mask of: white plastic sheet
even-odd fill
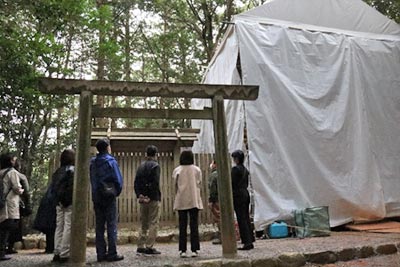
[[[274,0],[261,7],[237,16],[235,20],[235,33],[231,30],[210,65],[205,78],[206,83],[239,84],[235,60],[240,56],[244,84],[260,86],[259,97],[257,101],[246,101],[244,109],[241,101],[226,101],[230,151],[242,147],[243,119],[246,118],[250,159],[249,166],[255,194],[255,225],[259,229],[277,219],[286,218],[294,209],[324,205],[329,206],[332,227],[360,219],[378,219],[390,216],[400,216],[400,27],[360,1],[356,0],[321,0],[313,7],[314,0]],[[196,144],[198,152],[213,152],[212,123],[208,122],[201,125],[202,135]],[[312,15],[322,2],[330,4],[321,11],[324,16],[316,17]],[[328,27],[329,30],[318,31],[319,27]],[[295,9],[288,4],[303,5]],[[228,108],[231,103],[237,103],[232,109]]]
[[[286,217],[293,209],[323,205],[329,206],[332,227],[354,220],[384,218],[387,214],[384,204],[389,202],[398,207],[400,200],[400,134],[400,77],[400,42],[371,40],[341,35],[310,32],[242,22],[237,22],[236,27],[239,41],[244,84],[260,84],[259,100],[246,103],[249,148],[251,152],[250,164],[255,196],[255,221],[258,228],[280,217]],[[399,215],[398,210],[389,212]]]
[[[206,76],[204,83],[217,84],[240,84],[240,78],[236,67],[236,63],[238,56],[238,48],[236,36],[234,34],[233,28],[229,28],[226,40],[224,44],[225,49],[221,49],[219,54],[215,59],[215,64],[213,64],[207,72],[211,75]],[[244,120],[243,101],[236,101],[224,100],[226,114],[235,114],[232,116],[227,116],[227,133],[230,138],[228,140],[228,146],[229,152],[243,148],[243,138]],[[215,153],[213,125],[212,121],[202,120],[192,120],[192,127],[201,129],[199,136],[200,142],[195,142],[193,146],[193,151],[196,153]],[[193,99],[191,103],[192,108],[199,109],[206,107],[211,107],[211,100],[205,99]]]

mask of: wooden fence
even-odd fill
[[[117,160],[124,178],[124,184],[122,192],[118,199],[119,227],[134,228],[139,224],[139,208],[134,190],[134,180],[137,168],[145,159],[144,153],[124,153],[123,152],[113,154]],[[174,167],[174,157],[172,152],[160,152],[157,159],[161,168],[160,183],[162,197],[161,204],[161,213],[160,224],[172,226],[178,225],[177,212],[173,212],[173,205],[175,193],[175,188],[173,183],[172,174]],[[201,191],[204,209],[199,214],[199,224],[212,223],[211,214],[207,206],[208,200],[208,177],[210,172],[209,165],[213,157],[213,154],[195,154],[195,163],[202,170],[203,180]],[[93,229],[95,225],[93,205],[90,198],[89,205],[88,227]]]

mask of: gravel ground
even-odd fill
[[[352,232],[332,232],[332,236],[324,237],[299,239],[295,238],[260,240],[256,241],[254,250],[248,251],[238,251],[238,258],[245,259],[254,259],[261,258],[276,257],[284,253],[296,252],[299,253],[307,253],[339,250],[345,248],[354,248],[368,246],[375,246],[381,244],[400,244],[400,234],[383,234]],[[119,253],[125,256],[125,260],[111,264],[109,263],[96,263],[96,256],[94,247],[87,247],[87,262],[88,266],[126,266],[149,267],[184,264],[211,259],[220,259],[222,255],[222,247],[217,245],[212,245],[210,241],[201,243],[200,257],[195,258],[182,259],[178,257],[178,243],[159,243],[155,247],[163,253],[161,255],[153,256],[136,255],[136,246],[132,245],[124,245],[118,247]],[[60,264],[50,264],[53,255],[43,254],[41,250],[21,250],[18,254],[13,255],[13,259],[5,262],[1,262],[1,267],[30,266],[60,266]],[[328,266],[352,266],[350,265],[325,265]],[[319,266],[317,265],[307,265],[310,266]],[[386,266],[391,267],[391,265]]]

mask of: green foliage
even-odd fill
[[[36,77],[45,77],[123,80],[158,82],[199,83],[210,60],[227,27],[226,21],[231,21],[232,15],[249,9],[266,2],[265,0],[230,1],[216,0],[212,1],[178,0],[95,1],[91,0],[0,0],[0,153],[9,150],[17,151],[24,163],[23,171],[30,177],[35,199],[40,197],[39,193],[47,185],[48,165],[51,157],[67,147],[74,147],[77,127],[77,110],[78,102],[76,96],[50,96],[39,93],[37,89]],[[189,100],[175,99],[116,97],[104,97],[104,106],[147,108],[189,108]],[[181,120],[172,121],[160,120],[131,120],[121,119],[113,122],[113,127],[188,127],[191,123]],[[369,4],[388,17],[400,23],[400,0],[364,0]]]
[[[400,23],[400,0],[363,0],[367,3],[375,8],[380,12],[386,16],[394,20],[398,23]]]

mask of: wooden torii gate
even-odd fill
[[[233,204],[227,140],[227,130],[224,107],[224,99],[249,100],[256,100],[258,96],[259,86],[227,85],[187,84],[130,82],[126,81],[84,80],[41,78],[39,82],[39,91],[48,94],[80,94],[80,100],[78,122],[77,149],[74,184],[71,230],[71,255],[70,259],[74,266],[85,266],[86,260],[86,239],[88,208],[89,172],[91,134],[91,117],[131,118],[200,119],[213,120],[216,158],[218,169],[218,189],[221,212],[221,234],[223,253],[224,258],[233,258],[237,255],[236,238],[234,225]],[[185,109],[144,109],[122,108],[103,108],[93,107],[93,95],[137,96],[152,97],[205,98],[212,99],[212,108],[206,108],[201,110]]]

